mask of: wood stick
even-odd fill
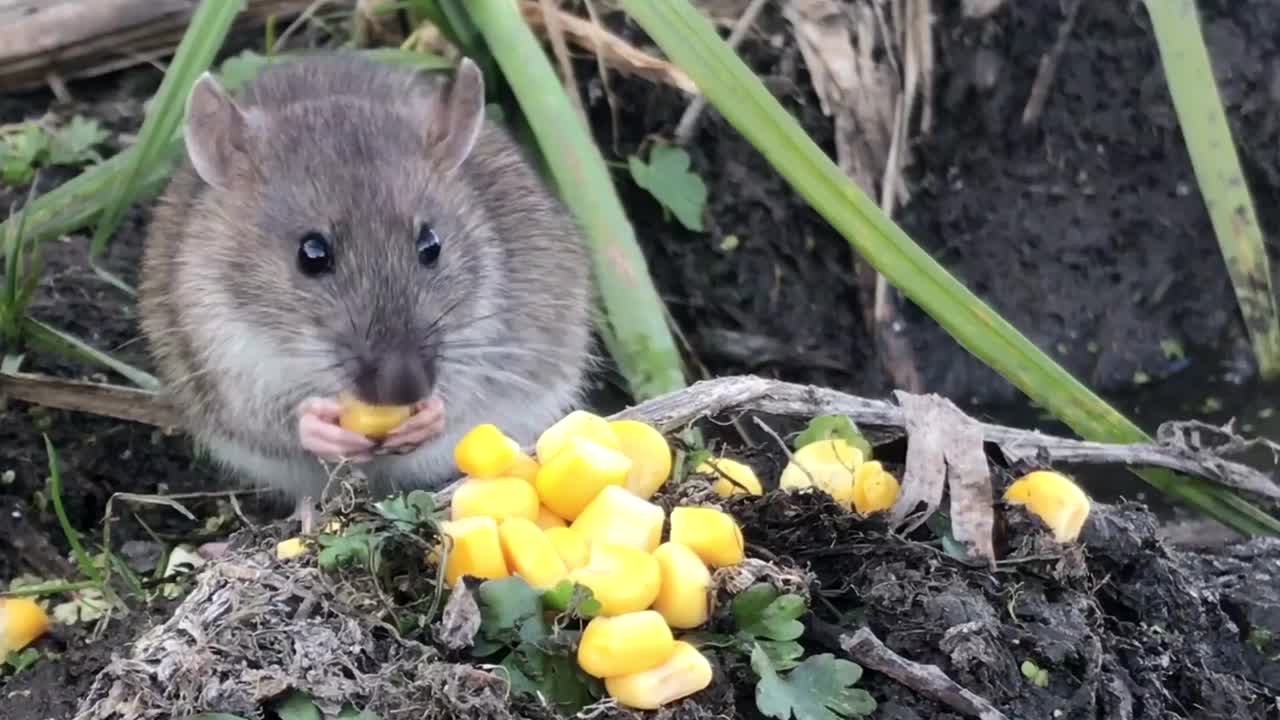
[[[176,49],[200,0],[0,0],[0,92],[34,89],[44,85],[54,76],[62,80],[88,78],[151,61],[170,54]],[[236,21],[237,29],[262,25],[272,15],[285,16],[302,11],[310,0],[249,0]]]

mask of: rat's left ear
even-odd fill
[[[471,151],[478,137],[484,121],[485,103],[483,74],[477,65],[469,58],[463,57],[454,77],[441,89],[433,106],[427,136],[428,144],[435,158],[445,171],[452,171],[462,164]]]

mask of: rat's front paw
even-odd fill
[[[341,427],[338,422],[342,407],[335,399],[310,398],[300,405],[298,431],[301,444],[304,449],[322,459],[332,462],[348,461],[357,463],[366,462],[372,458],[371,451],[377,443],[364,436]]]
[[[391,452],[401,454],[409,452],[441,433],[444,428],[444,415],[442,401],[437,397],[414,406],[414,414],[388,433],[381,443],[381,447]]]

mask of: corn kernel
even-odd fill
[[[509,518],[501,523],[498,530],[506,565],[510,571],[518,575],[535,588],[544,590],[552,587],[566,576],[568,572],[555,547],[536,524],[524,518]]]
[[[412,415],[412,407],[407,405],[401,406],[389,406],[373,405],[362,402],[349,393],[341,393],[338,400],[342,407],[338,424],[345,429],[373,438],[382,438]]]
[[[627,545],[651,553],[659,545],[666,514],[661,507],[637,496],[618,486],[608,485],[583,510],[570,526],[577,531],[589,542]]]
[[[697,554],[706,564],[718,567],[735,565],[743,560],[745,554],[743,534],[732,516],[718,509],[705,507],[676,507],[670,513],[670,541],[684,545]]]
[[[690,629],[701,625],[707,621],[710,615],[709,595],[712,577],[704,562],[695,552],[684,545],[673,542],[665,542],[652,553],[659,566],[660,574],[660,590],[652,608],[662,615],[670,627],[678,629]]]
[[[606,486],[623,484],[633,462],[619,451],[604,446],[584,438],[572,438],[567,446],[551,460],[541,465],[535,481],[536,490],[542,501],[553,513],[569,521],[575,520],[582,511]]]
[[[1081,488],[1064,475],[1053,471],[1034,471],[1018,479],[1005,490],[1004,499],[1011,504],[1024,505],[1053,531],[1057,542],[1070,543],[1076,540],[1090,512],[1090,500]]]
[[[899,483],[893,475],[884,469],[879,461],[869,461],[860,465],[854,474],[854,481],[852,499],[854,509],[863,515],[889,509],[896,500],[899,492]]]
[[[568,448],[573,438],[584,438],[611,450],[620,451],[622,446],[619,439],[607,420],[590,412],[579,410],[570,413],[545,430],[535,442],[535,454],[539,464],[545,464],[562,450]]]
[[[628,546],[603,543],[589,543],[588,563],[569,573],[568,579],[592,590],[593,596],[601,604],[600,615],[613,616],[639,611],[650,607],[658,596],[660,588],[660,572],[658,562],[650,553]]]
[[[455,489],[451,502],[451,519],[458,520],[470,517],[487,516],[499,521],[512,517],[520,517],[531,520],[538,516],[540,505],[537,493],[531,484],[518,478],[503,477],[483,479],[470,478]]]
[[[572,571],[583,567],[587,564],[589,557],[588,543],[579,533],[567,527],[555,527],[544,530],[544,535],[551,543],[568,570]]]
[[[0,597],[0,659],[9,653],[23,649],[46,632],[50,625],[50,620],[43,608],[30,597]]]
[[[609,423],[620,443],[621,451],[634,462],[624,485],[629,492],[643,499],[650,499],[669,478],[672,467],[672,453],[666,438],[655,428],[644,422],[633,420],[617,420]]]
[[[491,517],[477,516],[440,523],[442,532],[452,539],[452,547],[448,554],[445,572],[446,585],[453,586],[462,577],[467,575],[484,579],[500,579],[510,575],[504,556],[498,531],[498,523]]]
[[[842,466],[851,471],[856,469],[864,460],[861,450],[841,438],[831,438],[812,442],[798,449],[792,456],[792,460],[806,466],[810,464],[836,464]]]
[[[495,425],[486,423],[475,426],[462,436],[454,447],[454,458],[456,467],[465,475],[476,478],[491,478],[505,475],[515,462],[517,454],[521,452],[517,443],[508,437]]]
[[[727,458],[719,458],[702,462],[695,469],[695,473],[708,475],[714,478],[712,489],[718,495],[726,498],[736,494],[762,495],[763,491],[762,485],[751,467],[743,463]]]
[[[784,469],[779,481],[779,487],[785,489],[799,489],[814,487],[828,494],[837,502],[846,507],[851,504],[853,496],[854,472],[843,465],[831,462],[824,463],[808,462],[802,464],[792,460]]]
[[[567,527],[568,523],[563,519],[556,515],[544,506],[540,505],[538,513],[534,521],[538,526],[544,530],[556,527]]]
[[[530,483],[534,483],[540,466],[537,460],[521,450],[516,456],[514,463],[503,473],[508,476],[521,478]]]
[[[604,678],[625,676],[659,667],[670,659],[675,650],[675,642],[671,630],[659,613],[651,610],[643,610],[613,617],[596,616],[588,623],[581,636],[577,655],[578,663],[582,670],[593,677]]]
[[[683,641],[675,641],[672,654],[665,663],[652,669],[604,679],[608,695],[624,706],[642,710],[653,710],[703,690],[711,684],[713,673],[710,663],[693,645]]]
[[[294,537],[282,541],[277,544],[276,551],[277,558],[281,560],[286,560],[298,557],[306,553],[308,548],[303,539],[298,537]]]

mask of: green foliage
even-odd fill
[[[1049,682],[1049,674],[1047,670],[1039,667],[1034,661],[1028,659],[1023,662],[1020,667],[1021,674],[1037,686],[1043,688],[1047,687]]]
[[[862,668],[855,663],[826,654],[809,657],[787,673],[780,674],[762,648],[757,647],[751,653],[751,666],[760,678],[756,688],[756,704],[762,714],[780,720],[834,720],[870,716],[877,707],[875,700],[863,689],[853,687],[861,677]]]
[[[670,145],[656,145],[650,150],[648,163],[634,155],[629,158],[629,167],[633,180],[641,187],[646,190],[687,228],[700,233],[704,230],[702,218],[708,194],[704,181],[690,169],[691,162],[686,150]]]
[[[291,692],[281,700],[273,704],[273,709],[281,720],[322,720],[322,713],[309,696],[303,692],[295,690]]]
[[[40,651],[35,648],[29,647],[19,651],[14,651],[9,653],[4,659],[4,664],[11,668],[13,674],[17,674],[34,665],[41,657]]]
[[[317,564],[322,570],[329,572],[353,566],[367,567],[370,563],[371,553],[380,535],[374,532],[375,526],[370,523],[356,523],[337,534],[321,534],[315,539],[322,549],[317,556]]]
[[[578,633],[565,631],[559,626],[571,618],[563,611],[555,621],[548,621],[547,612],[554,609],[547,600],[565,595],[560,586],[546,593],[540,593],[520,577],[513,577],[484,581],[475,592],[481,615],[481,624],[471,653],[478,657],[489,657],[505,650],[506,654],[498,664],[509,677],[513,692],[541,697],[565,714],[572,715],[603,695],[601,683],[583,672],[577,664],[575,649]],[[568,602],[569,612],[573,612],[573,604]]]
[[[542,600],[545,606],[560,613],[583,619],[589,619],[596,616],[600,611],[602,607],[599,601],[595,599],[591,590],[587,587],[568,580],[562,580],[557,585],[543,593]]]
[[[64,127],[51,131],[34,122],[22,123],[0,135],[0,182],[11,185],[20,185],[31,181],[36,170],[41,167],[62,166],[76,166],[102,161],[102,157],[96,150],[110,135],[96,120],[77,115]]]
[[[803,653],[803,648],[797,640],[804,632],[804,625],[798,620],[807,611],[803,598],[794,594],[780,594],[771,584],[759,583],[748,588],[734,597],[730,607],[737,629],[737,641],[741,650],[758,647],[769,657],[771,663],[778,669],[786,669],[794,666]]]
[[[851,445],[861,451],[864,459],[868,460],[872,459],[872,448],[855,424],[849,417],[842,415],[826,415],[813,418],[805,429],[795,438],[793,446],[796,451],[814,442],[836,438],[843,439]]]

